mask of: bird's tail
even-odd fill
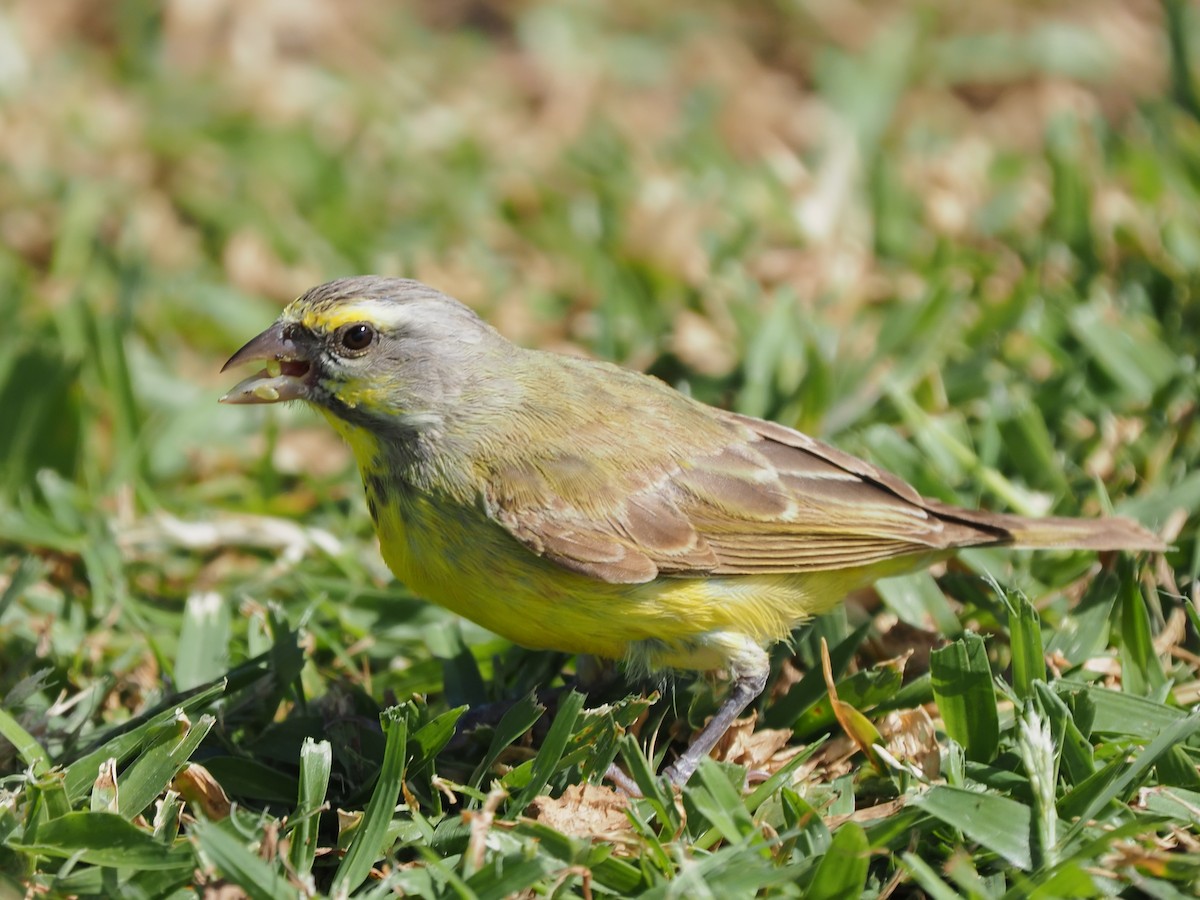
[[[1021,549],[1064,549],[1106,551],[1165,551],[1168,547],[1159,537],[1139,523],[1123,517],[1088,519],[1060,517],[1043,517],[1035,518],[962,509],[941,504],[930,504],[940,516],[991,534],[991,538],[977,541],[982,544],[991,543],[1002,544]],[[963,544],[977,543],[967,539]]]
[[[1057,517],[1029,518],[1012,516],[1012,524],[1006,527],[1012,536],[1012,545],[1019,548],[1053,548],[1107,551],[1164,551],[1168,547],[1159,537],[1137,522],[1123,517],[1111,517],[1099,519],[1081,519]]]

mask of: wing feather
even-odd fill
[[[817,571],[860,566],[937,549],[1004,540],[1004,532],[940,514],[908,484],[866,462],[781,425],[703,406],[661,385],[644,413],[655,417],[619,436],[593,419],[562,425],[574,429],[573,453],[556,456],[545,448],[522,447],[520,462],[491,468],[482,502],[487,513],[527,547],[570,570],[615,583],[645,582],[657,576],[731,575]],[[613,368],[603,368],[606,378],[631,376]],[[583,434],[592,439],[583,453],[579,446]]]

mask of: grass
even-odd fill
[[[1200,128],[1193,77],[1198,23],[1186,4],[990,5],[968,13],[948,4],[582,4],[254,5],[222,12],[128,1],[0,12],[0,411],[0,896],[191,896],[221,888],[254,897],[332,896],[1193,896],[1200,884],[1199,581]],[[1130,514],[1165,534],[1174,548],[1161,559],[974,551],[937,571],[879,585],[775,648],[771,683],[755,712],[676,798],[652,774],[716,706],[720,684],[689,678],[576,692],[577,660],[516,648],[409,595],[382,567],[347,451],[305,411],[222,409],[220,363],[302,289],[332,276],[369,271],[415,275],[461,297],[521,343],[593,354],[652,372],[708,401],[798,426],[894,471],[931,497],[1027,513]],[[646,796],[618,797],[599,778],[616,759]]]

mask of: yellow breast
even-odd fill
[[[618,658],[639,657],[647,667],[716,668],[721,662],[711,662],[701,650],[701,637],[716,632],[735,632],[764,644],[785,637],[798,621],[828,609],[862,581],[861,573],[850,571],[802,574],[695,578],[660,578],[641,584],[609,584],[570,571],[531,552],[480,511],[411,491],[371,497],[383,556],[391,571],[415,593],[523,646]]]
[[[814,573],[690,578],[662,577],[640,584],[612,584],[575,573],[532,552],[476,507],[417,491],[373,469],[380,454],[373,436],[330,418],[351,444],[358,459],[383,556],[391,571],[413,592],[523,646],[631,660],[645,668],[668,667],[706,669],[721,667],[727,657],[710,638],[722,633],[743,636],[763,645],[786,637],[797,622],[831,608],[851,590],[887,573],[874,567]]]

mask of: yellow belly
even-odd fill
[[[762,646],[782,638],[801,620],[829,609],[854,588],[886,573],[873,567],[827,572],[696,578],[661,577],[643,584],[611,584],[577,574],[534,554],[478,510],[442,502],[418,493],[376,499],[377,529],[384,559],[396,576],[418,595],[443,606],[522,646],[632,659],[648,667],[710,669],[724,665],[723,651],[703,639],[720,632],[742,635]]]
[[[749,643],[764,646],[786,637],[797,623],[831,608],[851,590],[880,578],[928,565],[933,556],[914,555],[856,568],[818,572],[689,578],[661,577],[642,584],[612,584],[574,573],[532,552],[478,509],[399,487],[383,497],[371,468],[382,455],[375,437],[327,413],[327,418],[351,445],[360,464],[385,562],[400,581],[415,593],[523,646],[628,660],[645,669],[664,667],[705,670],[723,667]]]

